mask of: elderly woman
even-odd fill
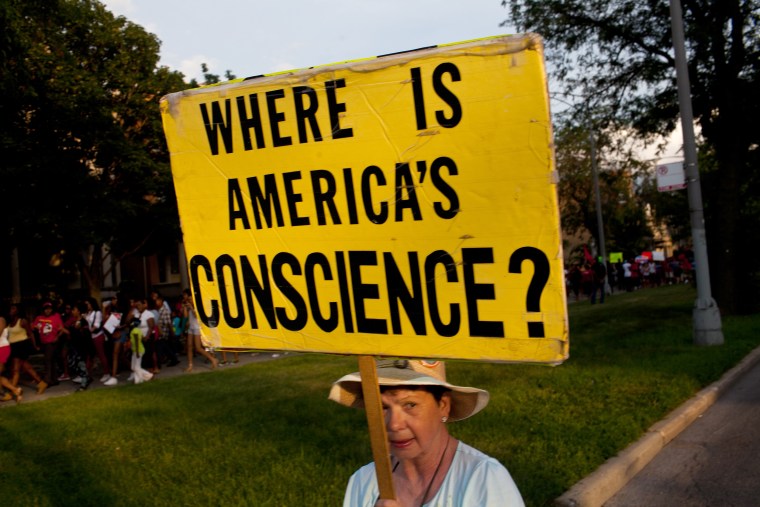
[[[447,506],[453,507],[524,506],[521,496],[507,469],[496,460],[454,438],[448,432],[446,424],[473,416],[487,405],[489,397],[487,392],[476,388],[455,386],[446,381],[444,363],[439,361],[404,360],[378,365],[377,369],[386,427],[392,459],[392,474],[396,500],[380,500],[374,462],[366,465],[353,474],[349,481],[344,500],[344,507]],[[364,407],[360,373],[354,373],[343,377],[334,383],[329,396],[331,400],[350,407]]]

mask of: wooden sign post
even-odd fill
[[[381,499],[395,499],[395,494],[393,486],[389,449],[380,393],[375,359],[371,356],[359,355],[358,360],[362,383],[362,388],[374,462]]]

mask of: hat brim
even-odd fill
[[[476,414],[488,404],[490,396],[488,392],[479,388],[457,386],[437,379],[410,369],[391,368],[392,376],[386,375],[383,368],[378,368],[378,385],[383,386],[395,387],[436,386],[444,387],[450,391],[451,401],[451,410],[449,416],[449,421],[459,421]],[[364,402],[361,384],[361,376],[359,372],[354,372],[341,378],[334,383],[330,391],[328,398],[333,401],[352,408],[364,408]]]

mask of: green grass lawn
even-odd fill
[[[354,470],[372,459],[363,412],[339,406],[326,399],[331,382],[357,368],[356,358],[308,354],[236,368],[90,392],[0,409],[0,505],[70,506],[336,506],[341,504],[346,481]],[[490,390],[493,399],[488,407],[474,418],[449,425],[453,435],[500,460],[510,470],[528,505],[544,506],[637,438],[651,425],[730,368],[760,343],[760,315],[724,318],[725,346],[703,348],[692,345],[692,308],[696,293],[690,286],[675,286],[615,295],[603,305],[570,304],[570,359],[559,367],[448,362],[449,380]]]

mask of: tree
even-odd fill
[[[201,70],[204,76],[204,80],[203,85],[208,85],[220,83],[221,79],[219,75],[211,73],[208,66],[205,62],[201,64]],[[227,81],[236,79],[236,76],[229,69],[225,71],[225,77]],[[194,88],[201,85],[194,79],[192,79],[189,84]]]
[[[591,185],[592,177],[590,146],[590,136],[595,135],[597,158],[599,169],[599,183],[607,251],[623,252],[627,255],[633,255],[651,246],[652,240],[642,200],[641,186],[635,181],[642,172],[643,166],[624,145],[606,132],[593,132],[589,123],[576,124],[571,116],[560,115],[555,133],[556,163],[559,176],[558,189],[562,227],[565,233],[572,235],[585,231],[593,236],[596,244],[600,245],[594,190]]]
[[[754,124],[760,110],[760,3],[756,0],[682,0],[694,113],[703,138],[701,153],[713,163],[701,167],[701,172],[710,263],[715,298],[722,310],[730,312],[749,310],[749,301],[757,302],[757,263],[753,258],[760,244],[760,214],[758,203],[760,129]],[[516,25],[520,31],[533,31],[542,35],[548,44],[547,57],[555,72],[553,76],[565,91],[591,98],[597,107],[604,105],[615,112],[615,121],[630,126],[643,139],[671,132],[679,115],[668,0],[502,0],[510,15],[508,23]]]
[[[98,296],[104,274],[101,269],[103,253],[119,259],[138,251],[152,241],[174,242],[179,238],[177,213],[158,103],[164,94],[186,88],[181,74],[158,65],[160,43],[156,37],[122,17],[115,17],[95,0],[7,0],[0,8],[2,75],[0,79],[0,145],[4,162],[0,174],[6,193],[13,196],[14,206],[6,206],[0,224],[3,236],[25,253],[25,258],[41,261],[56,257],[64,267],[75,266],[82,275],[91,295]]]

